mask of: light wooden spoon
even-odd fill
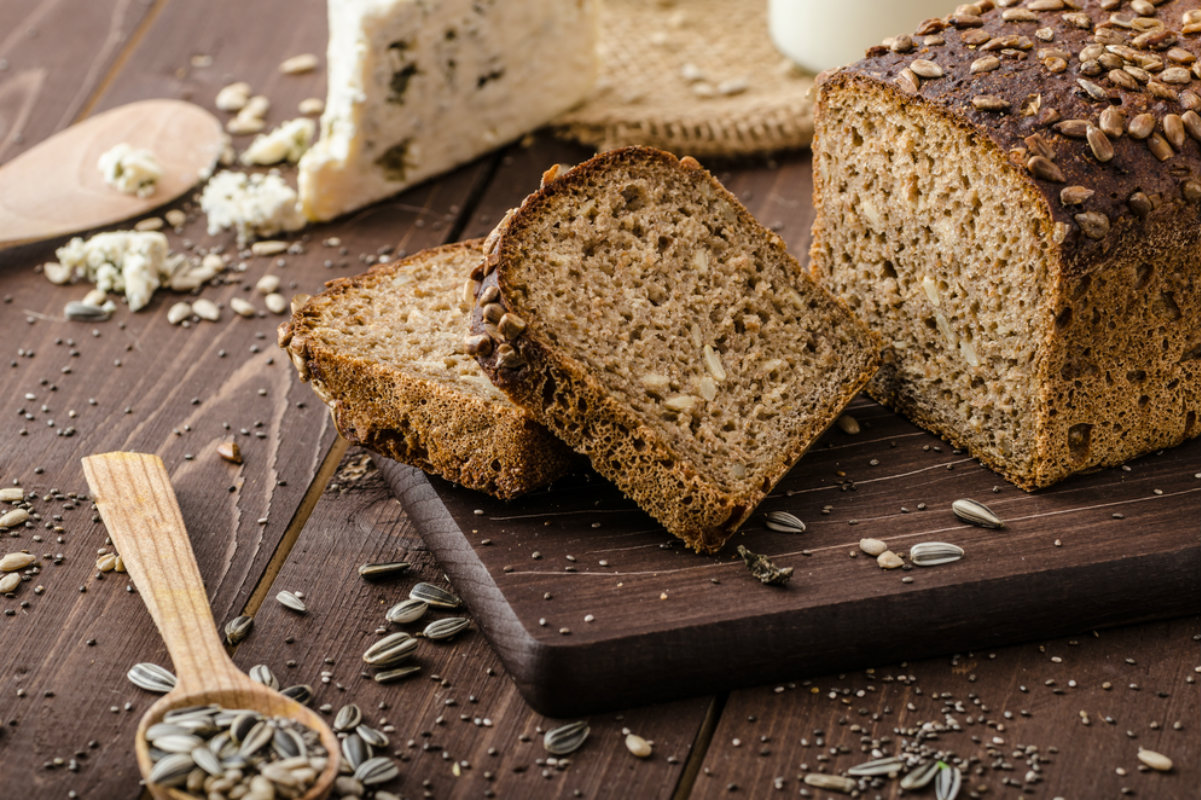
[[[0,167],[0,249],[109,225],[142,214],[182,196],[212,169],[225,144],[221,123],[205,109],[180,100],[156,99],[132,103],[109,110],[63,130]],[[121,142],[153,151],[164,171],[153,194],[144,198],[124,193],[106,184],[97,164],[100,155]]]
[[[83,469],[93,497],[110,536],[170,652],[178,680],[176,687],[148,709],[139,722],[135,747],[139,770],[147,780],[153,766],[145,733],[171,709],[214,703],[230,709],[253,709],[265,715],[291,718],[316,731],[329,755],[328,764],[302,800],[318,800],[328,795],[338,771],[340,746],[327,724],[313,711],[244,675],[229,659],[219,639],[203,584],[171,483],[160,457],[123,451],[83,457]],[[194,797],[181,791],[147,783],[152,794],[160,800],[180,800]]]

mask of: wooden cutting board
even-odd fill
[[[743,686],[802,679],[808,675],[1089,631],[1093,628],[1194,612],[1201,604],[1201,440],[1028,495],[969,457],[863,397],[850,408],[863,430],[854,436],[832,428],[781,483],[719,557],[689,553],[609,484],[591,472],[562,481],[551,489],[510,503],[498,501],[382,458],[378,461],[392,488],[532,707],[551,716],[568,716]],[[857,548],[862,537],[883,538],[899,554],[920,541],[947,541],[966,549],[963,561],[936,567],[885,571]],[[787,588],[765,587],[752,578],[733,550],[740,543],[796,571]],[[977,498],[1005,520],[1007,528],[992,530],[964,525],[949,510],[955,498]],[[777,533],[763,527],[763,511],[789,510],[808,524],[804,534]]]

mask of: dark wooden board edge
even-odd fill
[[[417,469],[378,456],[375,461],[419,532],[479,622],[480,626],[531,707],[550,716],[568,716],[744,687],[888,661],[926,657],[1192,613],[1201,605],[1201,541],[1177,549],[1120,560],[1048,569],[963,585],[916,588],[906,595],[906,604],[926,620],[919,631],[901,624],[880,609],[880,598],[868,597],[831,606],[827,614],[776,613],[755,619],[753,631],[744,618],[587,642],[564,640],[562,644],[540,641],[527,630],[443,502],[440,491],[467,491],[437,484]],[[1096,593],[1068,590],[1082,585],[1096,587]],[[613,674],[630,675],[627,681],[613,681]]]

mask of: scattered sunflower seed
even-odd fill
[[[1167,772],[1173,770],[1173,761],[1168,757],[1158,752],[1139,747],[1138,759],[1141,763],[1154,770],[1163,772]]]
[[[340,732],[348,731],[358,726],[362,721],[362,713],[360,707],[354,703],[350,703],[341,707],[335,716],[333,727],[334,730]]]
[[[652,746],[646,739],[633,733],[626,734],[625,741],[626,747],[631,754],[639,758],[647,758],[651,756],[653,751]]]
[[[231,645],[236,645],[245,639],[252,630],[254,622],[253,617],[243,615],[234,618],[225,624],[224,631],[227,643]]]
[[[929,784],[934,778],[939,769],[940,761],[931,761],[912,770],[902,777],[900,784],[901,788],[907,790],[915,790],[923,788]]]
[[[413,622],[420,618],[427,612],[429,605],[425,601],[411,598],[400,602],[393,606],[386,612],[385,617],[388,622],[396,624],[403,624]]]
[[[1004,527],[1004,523],[986,505],[971,499],[963,498],[952,502],[952,510],[956,517],[964,522],[982,527],[998,529]]]
[[[899,773],[903,765],[903,759],[898,756],[890,756],[869,761],[852,767],[847,770],[848,775],[859,777],[868,777],[894,774]]]
[[[470,619],[462,617],[451,617],[433,621],[426,626],[423,632],[423,636],[432,640],[443,640],[451,638],[469,627]]]
[[[394,561],[392,562],[371,562],[362,564],[358,568],[358,574],[367,580],[390,577],[404,573],[411,567],[411,563],[406,561]]]
[[[390,683],[407,678],[421,671],[421,665],[408,665],[396,668],[379,672],[374,675],[374,679],[377,683],[382,684]]]
[[[936,800],[955,800],[961,788],[962,776],[958,767],[938,761],[939,768],[935,780],[935,788]]]
[[[373,750],[358,734],[352,733],[342,739],[341,747],[343,758],[349,767],[354,770],[373,757]]]
[[[950,563],[961,559],[964,555],[964,549],[954,544],[940,542],[924,542],[913,545],[910,549],[909,554],[910,561],[917,566],[927,567]]]
[[[418,641],[407,633],[397,632],[384,637],[378,641],[365,651],[362,657],[364,662],[372,666],[383,667],[395,665],[410,657],[418,647]]]
[[[303,705],[307,704],[311,700],[313,695],[313,691],[311,686],[306,684],[297,684],[280,690],[281,694]]]
[[[458,608],[461,604],[461,599],[452,593],[433,584],[422,582],[415,585],[410,591],[410,598],[424,601],[430,606],[438,608]]]
[[[784,585],[790,580],[794,571],[794,567],[777,568],[769,558],[763,555],[754,553],[742,545],[738,545],[737,550],[752,575],[765,585]]]
[[[225,461],[235,464],[243,464],[243,457],[239,447],[236,442],[229,441],[218,443],[217,450],[218,455]]]
[[[278,680],[274,674],[268,666],[264,664],[258,664],[251,667],[248,674],[251,679],[274,690],[279,690],[279,685]]]
[[[586,721],[581,720],[563,725],[545,732],[543,743],[547,752],[557,756],[567,755],[574,752],[585,742],[591,730]]]
[[[860,425],[856,418],[848,414],[842,414],[836,421],[837,427],[845,433],[849,435],[856,435],[860,433],[861,429]]]
[[[389,746],[390,742],[389,738],[385,733],[365,724],[358,724],[355,729],[355,733],[367,744],[373,748],[384,748]]]
[[[873,538],[862,538],[859,543],[859,547],[861,551],[870,556],[875,557],[880,555],[889,549],[887,545],[883,540]]]
[[[0,571],[5,572],[15,572],[30,566],[36,562],[37,558],[33,554],[22,552],[7,553],[3,558],[0,558]]]
[[[369,786],[384,783],[393,779],[399,774],[399,769],[392,759],[383,756],[371,758],[359,765],[354,772],[354,777],[365,785]]]
[[[819,773],[808,773],[803,778],[805,784],[821,789],[825,789],[842,793],[850,793],[856,790],[857,784],[854,779],[842,776]]]
[[[74,321],[104,321],[109,319],[115,307],[110,308],[106,305],[99,306],[77,301],[71,301],[64,306],[64,315],[66,319]]]
[[[888,570],[895,569],[902,567],[904,563],[902,558],[894,552],[890,550],[886,550],[877,557],[877,563],[880,568]]]
[[[30,519],[30,513],[25,509],[20,508],[9,511],[0,516],[0,528],[8,529],[23,524]]]
[[[127,678],[136,686],[145,690],[165,694],[175,687],[177,680],[175,675],[168,670],[156,664],[146,662],[142,662],[134,665],[127,673]]]
[[[806,524],[796,516],[788,512],[778,511],[773,511],[765,514],[765,524],[768,529],[781,532],[798,534],[806,532]]]
[[[276,595],[276,599],[280,604],[289,609],[297,612],[303,614],[307,613],[307,606],[297,595],[290,591],[285,590],[280,592]]]
[[[20,574],[16,572],[11,572],[0,578],[0,594],[13,592],[17,589],[22,581]]]

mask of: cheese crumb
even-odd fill
[[[77,236],[55,252],[59,262],[45,265],[43,271],[55,284],[86,280],[94,283],[99,292],[123,292],[131,311],[137,311],[147,304],[155,291],[186,261],[183,256],[170,254],[166,237],[158,232],[113,231],[98,234],[86,240]]]
[[[259,135],[241,155],[239,160],[245,165],[271,165],[283,162],[296,163],[309,148],[316,133],[316,124],[312,119],[296,118],[283,123],[268,133]]]
[[[124,193],[146,198],[153,194],[162,175],[162,169],[154,153],[149,150],[135,148],[127,143],[119,143],[101,155],[98,161],[98,167],[102,173],[107,184]]]
[[[286,184],[278,172],[274,170],[264,175],[225,171],[218,174],[207,184],[201,196],[201,207],[208,219],[208,233],[212,236],[225,229],[234,229],[240,246],[253,238],[300,230],[306,222],[299,210],[296,191]]]

